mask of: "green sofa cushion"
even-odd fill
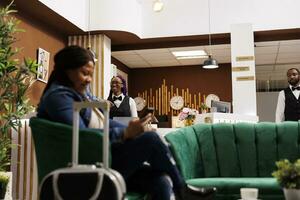
[[[49,173],[57,169],[66,167],[71,162],[72,158],[72,127],[64,124],[53,122],[39,118],[34,117],[30,119],[30,126],[32,131],[33,139],[35,146],[38,170],[38,178],[40,183],[45,176]],[[97,162],[102,162],[102,133],[98,131],[89,129],[80,130],[79,147],[79,164],[94,164]],[[91,148],[93,149],[91,152]]]
[[[278,149],[277,147],[278,153],[278,157],[281,158],[287,158],[292,161],[295,161],[298,157],[299,159],[299,138],[300,140],[299,133],[300,133],[299,128],[300,128],[298,123],[298,126],[295,126],[295,122],[284,122],[286,123],[281,123],[277,124],[277,135]]]
[[[129,200],[144,200],[146,195],[144,194],[136,193],[132,192],[128,192],[126,195],[126,199]]]
[[[254,124],[246,123],[237,123],[239,124],[234,124],[233,127],[235,134],[235,142],[236,140],[238,158],[240,166],[240,176],[243,177],[257,177],[257,155],[255,139],[255,131]]]
[[[261,194],[263,199],[282,199],[283,195],[282,191],[271,174],[276,169],[275,162],[284,158],[293,161],[300,157],[300,131],[299,122],[286,122],[280,123],[262,122],[255,124],[245,123],[227,124],[223,123],[215,124],[197,124],[187,128],[183,128],[168,134],[165,137],[168,143],[183,176],[188,183],[194,184],[200,186],[213,186],[218,188],[218,193],[217,195],[219,199],[239,199],[239,189],[242,187],[257,187],[261,189]]]
[[[186,182],[191,185],[201,187],[218,187],[217,199],[234,199],[236,200],[240,198],[240,188],[246,187],[249,188],[259,188],[259,199],[272,199],[278,196],[283,195],[283,191],[278,184],[275,178],[263,178],[258,178],[198,178],[187,180]]]
[[[212,125],[212,127],[214,134],[215,146],[218,160],[219,174],[220,177],[238,177],[240,176],[240,172],[239,163],[237,152],[237,147],[235,139],[235,134],[233,130],[233,126],[230,124],[214,124],[216,125]]]
[[[175,160],[177,161],[177,164],[185,179],[188,179],[194,177],[202,176],[203,174],[203,169],[201,163],[200,165],[201,160],[202,160],[200,156],[199,147],[194,130],[192,127],[187,127],[177,131],[175,135],[171,134],[167,135],[178,145],[174,145],[170,147],[174,153]],[[186,163],[190,163],[187,166]]]
[[[202,158],[201,163],[200,161],[200,166],[198,165],[203,173],[199,174],[202,176],[193,176],[196,177],[214,177],[219,176],[218,164],[216,151],[215,146],[213,133],[212,128],[212,126],[208,124],[198,124],[193,126],[192,126],[196,135],[196,137],[199,147],[199,151],[201,155],[198,157]],[[172,146],[177,144],[172,142],[173,141],[171,137],[170,138],[171,134],[167,134],[166,139],[167,141],[171,142]],[[188,177],[184,177],[184,178],[188,179],[190,178]]]
[[[277,142],[276,135],[277,137],[276,131],[277,131],[275,123],[265,122],[264,123],[260,123],[256,124],[256,145],[258,156],[257,155],[258,176],[261,177],[270,177],[273,170],[274,171],[275,169],[275,162],[276,162],[278,158],[277,153]]]

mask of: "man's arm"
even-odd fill
[[[284,115],[285,105],[285,97],[284,92],[283,90],[279,92],[277,105],[276,110],[275,121],[276,123],[281,122],[283,122],[285,119]]]

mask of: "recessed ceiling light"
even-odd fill
[[[189,59],[202,58],[206,58],[208,57],[207,53],[203,50],[193,50],[191,51],[176,51],[172,52],[174,56],[178,59]]]
[[[163,9],[164,5],[162,1],[161,3],[161,0],[157,0],[155,1],[154,1],[153,5],[153,9],[155,12],[159,12]]]

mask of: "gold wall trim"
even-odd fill
[[[238,77],[237,76],[236,81],[250,81],[255,80],[254,76],[240,76],[242,77]]]
[[[238,56],[237,58],[236,56],[236,61],[253,61],[254,60],[254,56]]]
[[[241,66],[237,67],[232,67],[232,72],[239,72],[246,71],[250,71],[250,67],[248,66]]]
[[[160,88],[153,88],[145,89],[144,91],[138,92],[138,96],[144,98],[147,104],[147,107],[153,107],[154,109],[154,113],[157,115],[166,115],[170,114],[174,116],[178,115],[181,111],[181,109],[179,110],[175,110],[170,107],[170,99],[175,96],[182,96],[184,100],[184,107],[188,107],[194,109],[199,110],[202,103],[206,104],[205,103],[206,95],[199,92],[197,93],[192,93],[189,88],[180,88],[176,87],[173,85],[168,85],[166,79],[162,79],[162,84],[158,87]]]

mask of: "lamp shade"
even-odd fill
[[[210,56],[212,55],[209,55],[208,59],[204,61],[203,66],[201,66],[205,69],[214,69],[219,67],[217,61]]]

